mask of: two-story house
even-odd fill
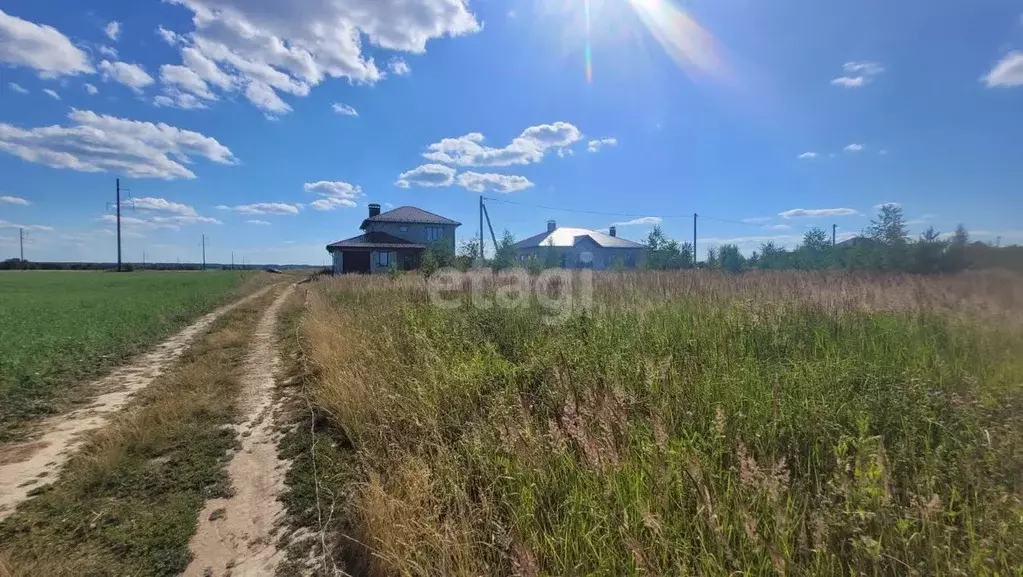
[[[326,249],[332,256],[332,269],[334,274],[351,273],[372,273],[385,272],[393,267],[403,270],[413,270],[419,268],[423,254],[428,246],[441,243],[453,253],[455,249],[455,230],[461,223],[412,206],[404,206],[382,213],[380,204],[369,204],[369,214],[360,227],[364,234],[327,245]]]

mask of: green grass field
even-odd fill
[[[1023,551],[1023,278],[996,274],[941,278],[789,273],[730,276],[704,272],[603,274],[596,277],[596,309],[550,325],[540,308],[431,307],[420,279],[343,278],[317,283],[300,332],[311,399],[318,412],[315,437],[299,426],[303,447],[295,455],[288,501],[296,519],[318,529],[317,510],[334,512],[328,532],[349,573],[378,575],[690,575],[773,574],[854,575],[1019,574]],[[309,465],[309,443],[315,443],[316,467]]]
[[[26,421],[59,411],[75,398],[76,384],[144,350],[238,294],[247,276],[236,272],[153,272],[118,274],[100,272],[12,271],[0,273],[0,441],[10,438]]]

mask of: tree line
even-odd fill
[[[968,269],[999,268],[1023,271],[1023,246],[1000,247],[971,240],[967,229],[960,223],[951,235],[942,235],[931,226],[916,239],[910,237],[902,209],[895,205],[884,205],[859,236],[835,244],[824,229],[813,228],[805,233],[800,244],[790,251],[772,241],[765,242],[749,256],[743,255],[736,244],[725,244],[708,250],[706,261],[695,264],[697,268],[717,269],[732,272],[755,269],[778,270],[814,270],[831,269],[868,270],[925,274],[954,273]],[[691,243],[668,239],[659,227],[655,227],[646,240],[646,268],[657,270],[693,268],[693,248]]]

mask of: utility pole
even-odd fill
[[[832,244],[834,248],[835,245],[836,247],[836,240],[837,224],[833,224]]]
[[[698,214],[694,212],[693,219],[693,268],[697,268],[697,220]]]
[[[481,267],[484,260],[484,243],[483,222],[484,218],[483,213],[483,196],[480,194],[479,201],[479,252]]]
[[[200,270],[206,271],[206,236],[204,233],[202,236],[202,269]]]
[[[234,258],[234,251],[232,251],[231,254],[231,270],[233,270],[235,269]]]
[[[24,251],[24,229],[19,226],[19,235],[20,255],[20,259],[23,269],[25,264]]]
[[[117,238],[117,271],[122,273],[122,256],[121,233],[121,191],[119,177],[116,180],[116,216]]]

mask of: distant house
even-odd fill
[[[569,268],[591,268],[599,270],[609,269],[617,263],[626,268],[635,268],[642,262],[645,247],[641,244],[617,237],[616,227],[612,226],[607,233],[582,228],[558,227],[555,220],[547,222],[547,230],[517,243],[514,246],[516,257],[523,265],[534,255],[542,264],[553,258],[558,266]]]
[[[455,230],[461,223],[412,206],[404,206],[382,213],[380,204],[370,204],[368,217],[363,221],[360,227],[364,234],[327,245],[326,249],[331,254],[334,274],[351,273],[374,273],[385,272],[393,267],[403,270],[413,270],[419,268],[426,247],[441,242],[453,252],[455,248]]]

